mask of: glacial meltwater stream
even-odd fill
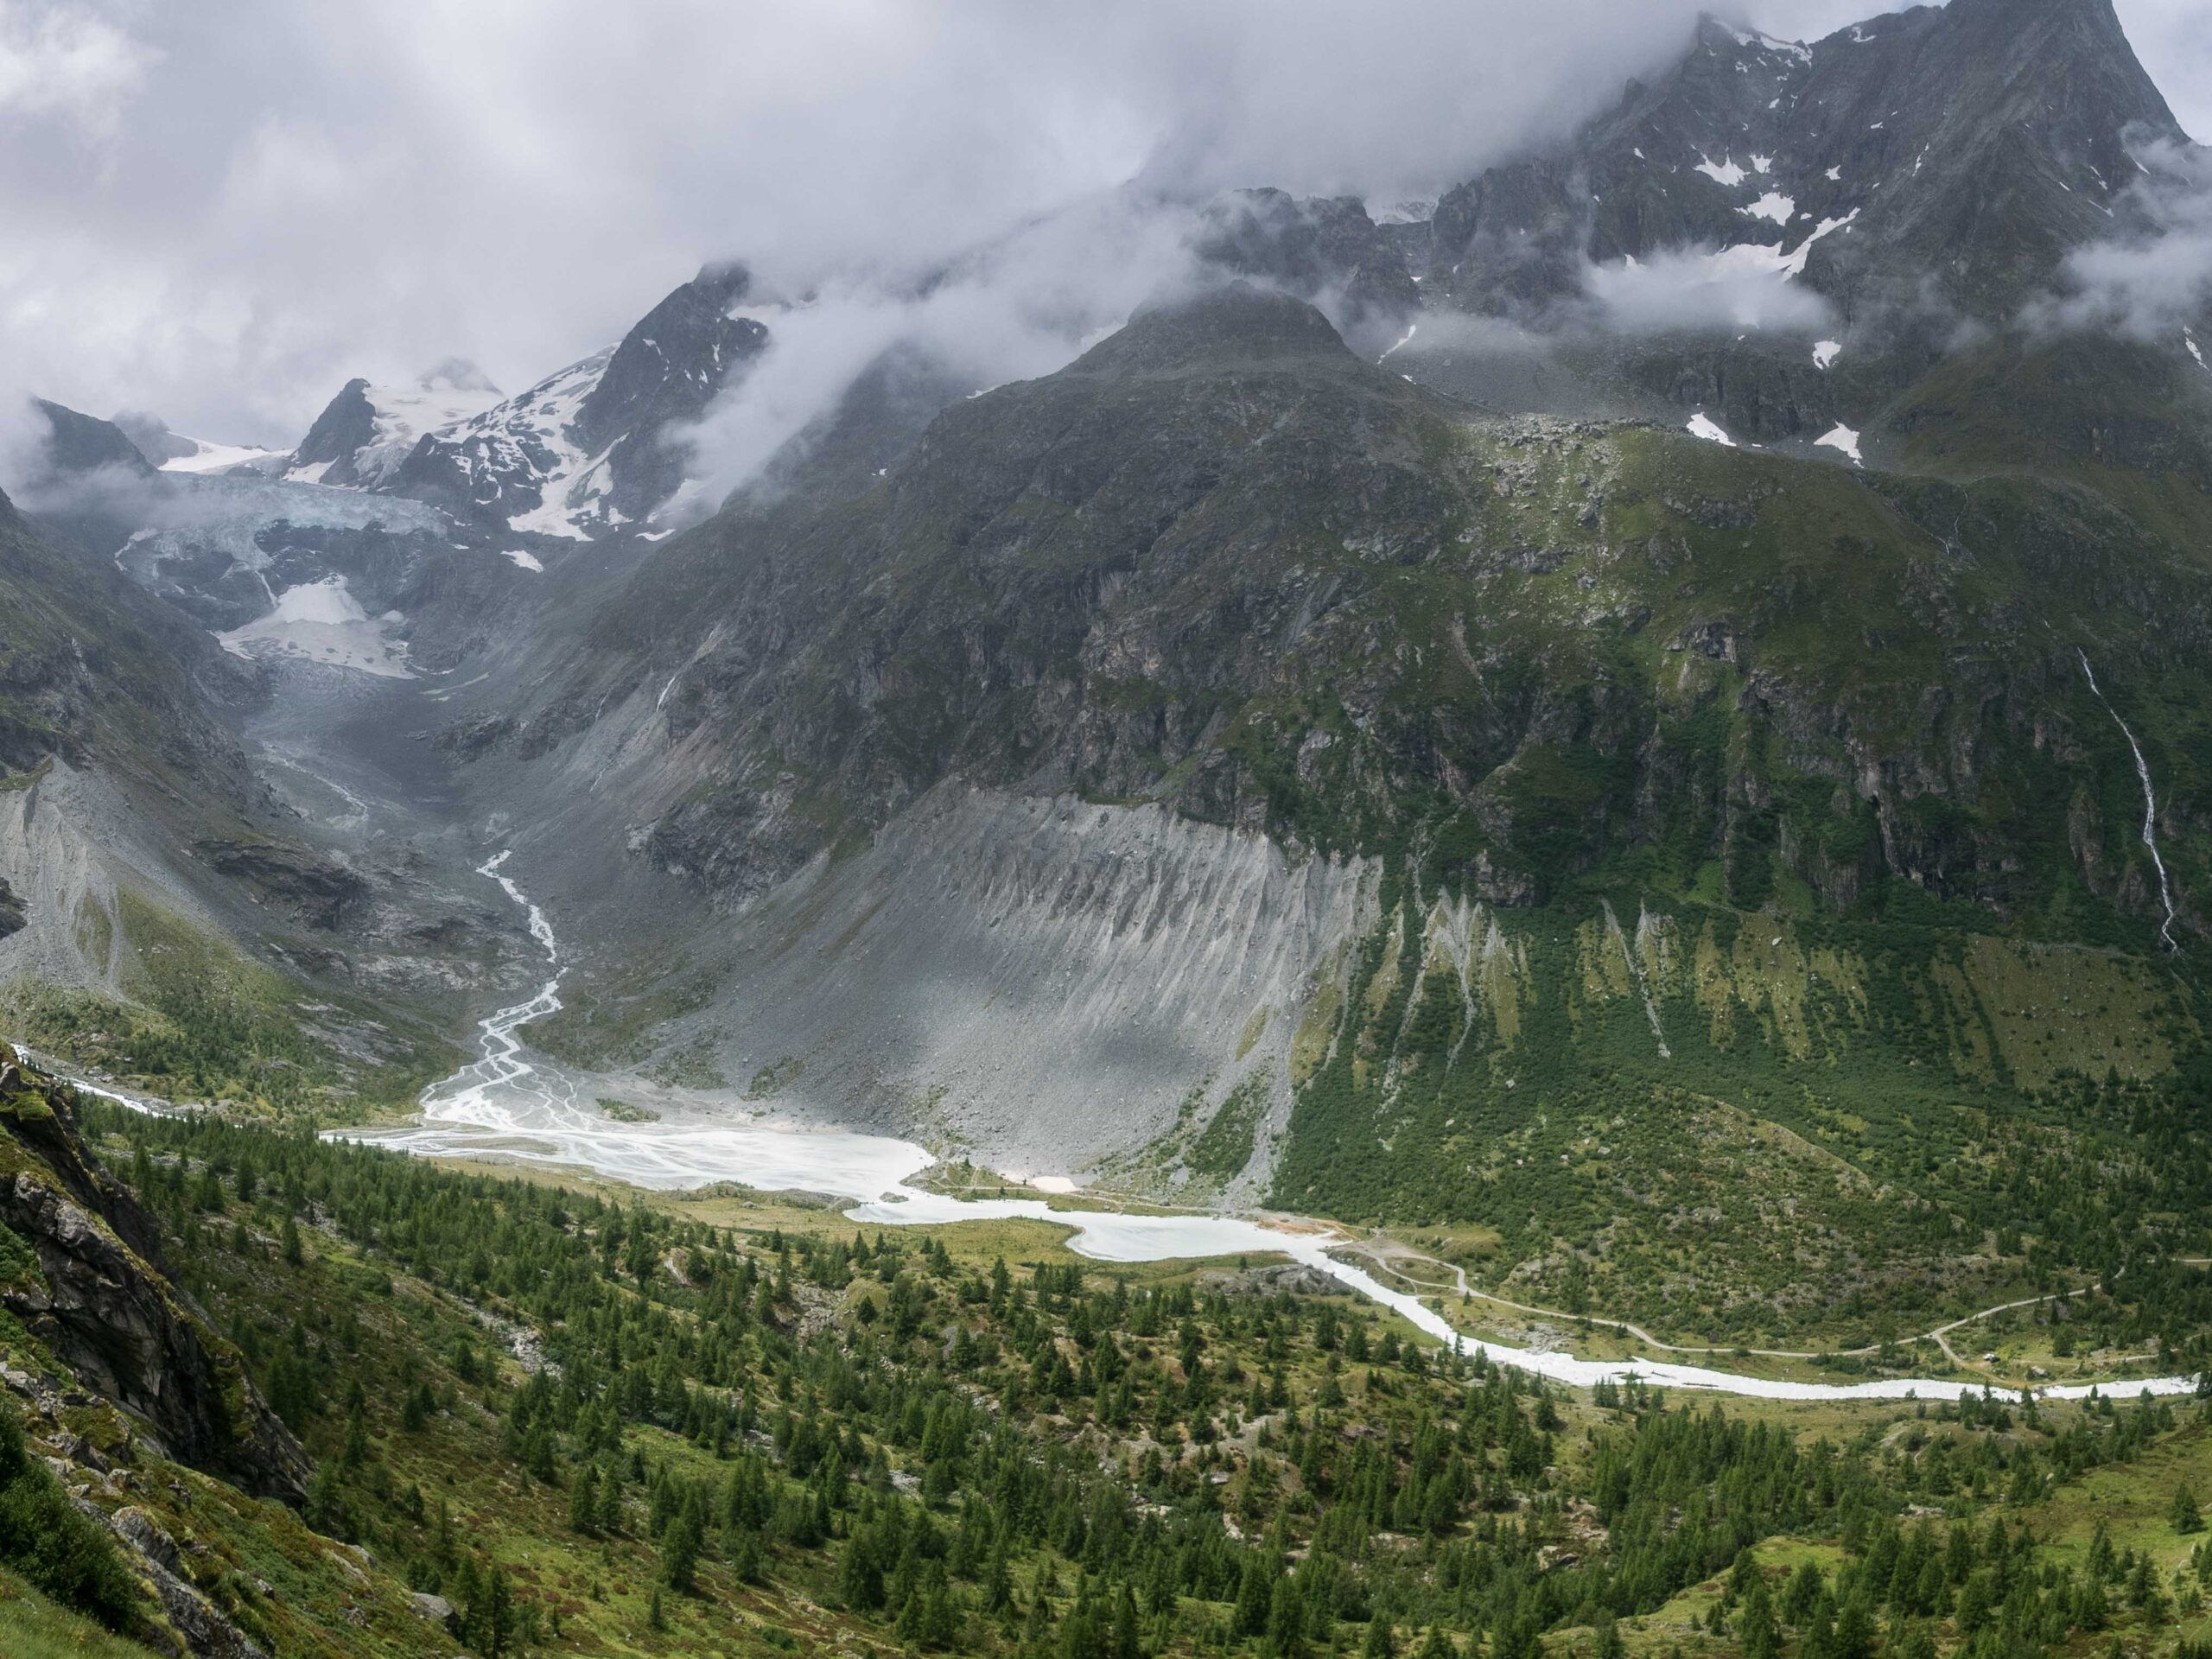
[[[551,975],[536,995],[481,1021],[477,1061],[424,1092],[420,1125],[410,1129],[343,1131],[344,1138],[435,1157],[511,1160],[581,1168],[646,1188],[679,1191],[726,1181],[763,1190],[798,1189],[852,1200],[846,1217],[867,1224],[925,1224],[1008,1217],[1044,1220],[1073,1230],[1069,1249],[1100,1262],[1132,1262],[1262,1255],[1289,1256],[1397,1313],[1440,1342],[1580,1388],[1634,1376],[1655,1385],[1774,1399],[1951,1398],[1984,1391],[1980,1381],[1889,1378],[1849,1385],[1769,1380],[1658,1360],[1599,1361],[1470,1341],[1430,1306],[1330,1254],[1349,1238],[1332,1224],[1199,1214],[1140,1215],[1056,1208],[1041,1198],[961,1198],[918,1189],[908,1183],[933,1160],[925,1149],[898,1139],[832,1128],[714,1120],[613,1122],[557,1066],[525,1058],[519,1031],[559,1009],[563,965],[558,944],[547,918],[505,872],[505,851],[479,868],[526,912]],[[2113,1394],[2190,1392],[2195,1378],[2171,1377],[2107,1385]],[[2067,1384],[2039,1390],[2049,1398],[2081,1397],[2090,1388]]]
[[[2157,801],[2148,763],[2133,732],[2105,696],[2098,683],[2085,652],[2076,649],[2089,689],[2112,716],[2130,747],[2144,798],[2145,810],[2140,838],[2147,850],[2156,873],[2164,913],[2160,927],[2160,941],[2169,951],[2177,951],[2180,947],[2172,931],[2177,915],[2170,877],[2157,841]]]

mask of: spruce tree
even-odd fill
[[[572,1484],[570,1497],[569,1525],[572,1532],[588,1537],[597,1533],[599,1515],[597,1482],[594,1465],[587,1461],[578,1467]]]

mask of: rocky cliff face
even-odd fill
[[[1262,188],[1232,193],[1208,205],[1194,251],[1207,264],[1231,276],[1255,279],[1325,309],[1354,349],[1370,358],[1400,337],[1421,307],[1421,294],[1398,241],[1373,221],[1363,203],[1350,198],[1297,200],[1280,190]]]
[[[2186,141],[2163,99],[2135,59],[2107,0],[1960,0],[1868,20],[1806,46],[1703,22],[1689,53],[1651,85],[1630,85],[1619,105],[1565,145],[1486,172],[1446,194],[1433,216],[1428,295],[1479,310],[1555,300],[1580,289],[1584,269],[1682,251],[1744,251],[1734,263],[1749,270],[1764,248],[1852,314],[1923,308],[1933,289],[1964,315],[2002,320],[2054,274],[2064,253],[2108,233],[2109,211],[2137,175],[2131,144]]]
[[[199,1467],[253,1493],[297,1504],[305,1500],[308,1459],[254,1388],[235,1349],[214,1332],[190,1298],[166,1277],[155,1226],[132,1198],[88,1156],[74,1128],[67,1087],[29,1078],[10,1059],[0,1068],[0,1224],[35,1253],[38,1270],[0,1289],[0,1303],[75,1375],[82,1386],[116,1403],[141,1424],[159,1453]]]
[[[679,491],[689,459],[683,430],[766,350],[768,330],[757,318],[732,314],[749,291],[750,276],[742,264],[718,263],[671,291],[613,346],[565,367],[511,398],[431,380],[416,388],[376,388],[358,378],[340,391],[293,455],[289,475],[296,480],[414,499],[480,530],[572,540],[617,534],[646,522]]]
[[[1310,308],[1246,292],[1144,319],[1065,372],[949,410],[878,490],[833,510],[734,514],[652,558],[594,630],[572,687],[486,739],[541,755],[604,719],[631,734],[608,775],[627,777],[635,842],[670,871],[734,898],[761,893],[848,835],[868,832],[947,777],[1164,804],[1189,818],[1269,831],[1294,847],[1418,853],[1436,874],[1498,902],[1543,900],[1641,849],[1671,848],[1682,881],[1714,860],[1729,894],[1762,903],[1775,859],[1844,910],[1885,880],[2021,913],[2062,877],[2027,847],[2065,844],[2050,797],[1993,790],[1993,778],[2048,770],[2090,791],[2117,736],[2069,652],[2037,644],[2050,574],[2064,566],[2113,628],[2194,614],[2185,567],[2059,493],[2018,486],[1866,490],[1840,474],[1629,429],[1473,422],[1351,357]],[[2023,653],[1986,662],[1971,643],[2014,636]],[[2118,801],[2099,838],[2116,850],[2126,837]],[[2195,787],[2177,753],[2173,786]]]
[[[1876,17],[1806,45],[1703,21],[1685,56],[1567,140],[1494,167],[1444,194],[1427,230],[1421,291],[1432,311],[1474,311],[1557,331],[1547,367],[1572,391],[1535,389],[1541,408],[1611,415],[1700,411],[1738,442],[1814,446],[1827,433],[1876,434],[1896,419],[1890,402],[1971,343],[2018,336],[2021,317],[2065,281],[2068,257],[2130,226],[2145,158],[2190,146],[2133,52],[2107,0],[1957,0]],[[1530,395],[1510,363],[1453,361],[1441,321],[1396,366],[1484,400]],[[2158,399],[2157,389],[2126,373],[2127,396]],[[2178,331],[2159,346],[2184,364]],[[2039,390],[2031,408],[2066,403]]]
[[[1019,1173],[1074,1173],[1119,1160],[1124,1178],[1192,1198],[1263,1191],[1289,1107],[1289,1056],[1313,1006],[1332,993],[1344,944],[1372,918],[1375,870],[1359,860],[1294,857],[1267,836],[1186,822],[1160,808],[1104,805],[1069,797],[1026,798],[947,784],[918,802],[862,851],[814,861],[734,920],[656,919],[660,949],[683,957],[690,980],[715,988],[654,1040],[721,1074],[771,1109],[813,1109],[878,1123]],[[585,1045],[622,1018],[619,1001],[580,995],[563,1036]]]
[[[1478,417],[1355,357],[1309,306],[1233,288],[1144,317],[1059,374],[962,401],[878,482],[857,493],[742,506],[652,554],[525,700],[455,730],[481,790],[547,813],[521,855],[607,965],[607,1005],[690,1009],[641,1052],[710,1053],[733,1084],[799,1071],[795,1099],[869,1114],[1028,1167],[1062,1159],[1169,1179],[1244,1153],[1224,1179],[1266,1173],[1268,1128],[1201,1141],[1251,1066],[1269,1075],[1234,1115],[1269,1125],[1299,1084],[1286,1033],[1303,1030],[1344,1065],[1389,1069],[1399,1033],[1349,1050],[1312,1016],[1345,951],[1375,948],[1347,869],[1381,870],[1485,918],[1450,974],[1531,955],[1605,909],[1732,939],[1770,916],[1827,926],[1930,928],[1946,951],[1985,928],[2152,955],[2164,920],[2127,733],[2146,743],[2179,929],[2201,930],[2209,864],[2191,708],[2212,602],[2190,550],[2110,501],[2033,479],[1872,479],[1637,425]],[[1158,826],[1160,868],[1211,869],[1205,836],[1330,895],[1271,991],[1216,1007],[1210,977],[1154,962],[1116,884],[1082,876],[1138,823]],[[1204,880],[1173,875],[1159,890],[1191,961],[1231,925]],[[1713,1087],[1801,1063],[1783,1037],[1748,1027],[1710,1058]],[[2101,1038],[2004,1074],[2024,1090],[2110,1064]],[[1946,970],[1910,951],[1866,969],[1872,997]],[[1903,1035],[1851,1051],[1873,1068],[1923,1063]],[[1408,1075],[1439,1063],[1426,1015],[1410,1014]],[[2082,670],[2129,646],[2107,709]],[[1287,939],[1274,897],[1251,901],[1266,939]],[[1557,1023],[1535,1045],[1560,1065],[1578,1039]],[[1487,1069],[1513,1045],[1468,1039]],[[1035,1001],[1065,975],[1070,1001]]]

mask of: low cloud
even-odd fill
[[[29,395],[21,390],[0,386],[0,488],[22,506],[22,493],[48,472],[47,449],[51,437],[50,423]]]
[[[2113,237],[2078,250],[2065,262],[2056,292],[2031,303],[2024,320],[2038,331],[2106,331],[2150,342],[2171,344],[2183,327],[2203,327],[2212,315],[2212,149],[2162,141],[2145,145],[2133,153],[2142,173],[2115,206],[2120,229]]]
[[[0,0],[0,372],[73,408],[155,410],[180,433],[289,446],[347,377],[393,381],[457,353],[515,387],[608,344],[702,258],[735,257],[849,314],[857,343],[887,306],[919,305],[885,273],[928,272],[1126,189],[1189,203],[1242,185],[1387,201],[1427,195],[1576,124],[1683,48],[1701,0],[1569,0],[1536,9],[1503,0],[1126,0],[1091,8],[987,0],[766,0],[736,10],[714,0],[535,0],[528,7],[477,0],[237,0],[199,8],[126,0]],[[1809,35],[1894,0],[1748,0],[1753,22],[1783,36]],[[973,278],[974,297],[1017,296],[1024,321],[988,334],[987,372],[1025,372],[1050,328],[1007,283]],[[2130,29],[2178,51],[2201,35],[2201,0],[2120,0]],[[1078,264],[1075,312],[1111,309],[1122,298],[1111,238]],[[1661,304],[1643,294],[1622,296],[1624,314]]]
[[[232,0],[219,7],[148,6],[140,0],[0,0],[0,353],[44,395],[86,410],[153,409],[178,431],[220,441],[289,445],[347,377],[388,382],[455,353],[480,362],[500,385],[523,385],[608,343],[702,258],[739,257],[804,294],[855,285],[851,272],[936,270],[1027,225],[1128,188],[1193,201],[1241,185],[1389,200],[1430,194],[1541,137],[1564,131],[1682,48],[1700,0],[1573,0],[1536,10],[1501,0],[1134,0],[1103,7],[1033,6],[1020,0],[764,0],[741,9],[697,0],[608,8],[598,0],[538,0],[526,7],[461,0],[365,7],[348,0]],[[1764,0],[1763,22],[1789,30],[1804,0]]]
[[[1592,265],[1586,273],[1585,289],[1604,325],[1623,332],[1713,331],[1811,332],[1832,325],[1832,308],[1820,294],[1797,283],[1785,268],[1780,249],[1751,245],[1720,250],[1675,251],[1624,265]]]
[[[91,8],[73,4],[41,5],[18,0],[0,0],[0,123],[16,126],[58,122],[81,139],[98,141],[114,136],[126,100],[137,91],[159,54]]]
[[[56,436],[50,419],[34,397],[20,391],[0,391],[0,488],[18,509],[30,513],[60,518],[96,517],[103,519],[151,521],[168,508],[163,482],[124,462],[68,465],[55,455]]]
[[[872,367],[894,351],[928,365],[942,379],[977,390],[1052,372],[1123,321],[1145,301],[1198,280],[1192,245],[1199,215],[1180,205],[1122,189],[1036,219],[1010,234],[934,270],[832,276],[798,304],[766,313],[771,343],[759,363],[684,437],[694,451],[698,503],[709,507],[755,479]],[[764,287],[779,286],[772,268],[760,273]]]

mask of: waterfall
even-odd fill
[[[2145,798],[2145,814],[2141,836],[2156,868],[2164,915],[2159,930],[2161,941],[2170,951],[2180,950],[2172,931],[2176,912],[2169,876],[2156,840],[2156,804],[2152,775],[2145,759],[2132,731],[2101,692],[2085,652],[2076,650],[2090,690],[2112,716],[2129,743]]]

